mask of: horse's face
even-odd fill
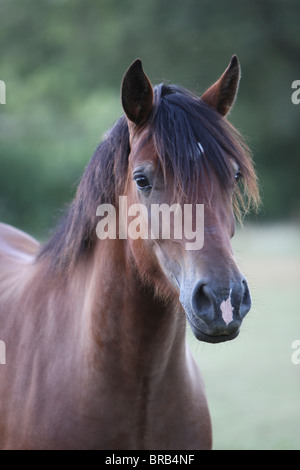
[[[200,340],[216,342],[232,339],[237,336],[242,320],[250,309],[251,304],[248,286],[246,280],[241,273],[234,260],[230,240],[234,233],[235,222],[231,199],[218,188],[217,181],[213,182],[215,187],[212,197],[214,202],[211,206],[204,205],[204,212],[196,210],[196,205],[202,203],[201,190],[197,196],[197,200],[191,200],[192,209],[189,213],[183,203],[173,207],[172,193],[173,183],[168,175],[164,176],[159,168],[158,159],[152,139],[148,139],[144,145],[147,129],[141,133],[137,133],[131,143],[127,189],[128,205],[141,204],[147,209],[147,218],[148,232],[143,234],[144,238],[133,239],[129,237],[129,242],[136,261],[136,265],[144,278],[154,284],[158,293],[163,296],[173,294],[178,295],[194,334]],[[188,216],[195,235],[194,241],[186,232]],[[232,163],[232,192],[234,187],[237,170]],[[157,205],[166,204],[158,220]],[[159,232],[154,233],[158,226]]]
[[[163,174],[153,139],[147,125],[147,117],[152,105],[152,87],[142,71],[140,64],[136,62],[126,74],[123,84],[123,104],[128,120],[130,135],[130,154],[126,192],[129,205],[140,203],[147,209],[142,216],[147,219],[149,230],[140,238],[128,240],[138,269],[143,278],[155,285],[157,293],[165,297],[178,296],[183,307],[192,330],[197,339],[209,342],[220,342],[235,338],[238,334],[243,319],[250,309],[251,303],[247,282],[235,262],[231,245],[231,239],[234,234],[235,222],[231,197],[240,170],[232,160],[230,164],[232,168],[232,190],[224,193],[216,177],[210,176],[211,192],[211,203],[200,206],[205,199],[200,190],[186,202],[190,204],[188,212],[183,202],[171,208],[174,203],[173,193],[174,183],[170,174]],[[144,109],[134,98],[130,103],[129,92],[130,82],[134,83],[134,93],[140,85],[142,92]],[[158,215],[157,205],[166,204],[166,219]],[[238,81],[230,68],[228,74],[232,74],[236,85]],[[194,234],[194,241],[191,238],[191,230]],[[188,225],[190,232],[186,231]]]

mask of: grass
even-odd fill
[[[246,227],[237,233],[233,243],[238,263],[249,281],[254,306],[244,321],[239,337],[234,341],[217,345],[199,343],[188,333],[191,346],[204,377],[214,430],[214,449],[300,449],[300,365],[294,365],[291,360],[293,350],[291,346],[294,340],[300,340],[300,227],[292,226],[273,225],[264,227]]]

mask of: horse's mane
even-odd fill
[[[232,181],[232,167],[229,161],[228,155],[237,163],[243,176],[243,189],[237,184],[234,197],[234,208],[238,217],[249,209],[252,204],[258,205],[259,197],[255,172],[248,147],[236,129],[216,111],[203,101],[186,90],[176,86],[162,84],[154,88],[155,103],[148,124],[156,149],[163,174],[171,174],[173,178],[174,195],[177,200],[182,201],[187,193],[196,193],[199,187],[206,188],[208,175],[214,172],[225,191],[229,188]],[[49,241],[43,246],[38,256],[38,261],[48,256],[51,270],[65,272],[71,269],[81,257],[92,250],[96,242],[96,208],[103,203],[116,204],[117,198],[121,195],[127,175],[128,159],[130,151],[128,126],[124,115],[117,122],[97,148],[83,175],[74,199]]]

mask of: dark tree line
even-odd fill
[[[119,100],[119,88],[123,73],[136,57],[140,57],[153,83],[164,81],[185,86],[200,95],[223,71],[233,53],[237,53],[242,67],[242,78],[238,101],[229,118],[247,138],[253,152],[261,183],[264,206],[259,217],[265,220],[279,218],[298,219],[300,212],[299,177],[299,137],[300,107],[291,103],[292,82],[300,78],[300,35],[299,30],[300,2],[295,0],[144,0],[0,0],[0,80],[5,82],[7,91],[6,104],[0,106],[0,219],[39,233],[54,222],[49,218],[71,198],[80,174],[102,135],[122,112]]]

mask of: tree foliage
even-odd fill
[[[259,217],[263,219],[280,218],[298,218],[300,213],[299,178],[299,135],[300,107],[291,103],[291,83],[300,77],[300,39],[299,30],[300,2],[296,0],[184,0],[23,0],[0,0],[0,79],[5,81],[7,90],[6,105],[0,105],[0,219],[39,234],[53,223],[52,219],[57,210],[70,200],[82,171],[101,137],[122,112],[119,100],[119,90],[122,77],[131,62],[138,56],[142,59],[146,71],[154,84],[164,81],[185,86],[200,95],[223,72],[234,52],[238,55],[242,68],[242,78],[238,100],[229,120],[247,137],[253,153],[261,183],[264,206]]]

